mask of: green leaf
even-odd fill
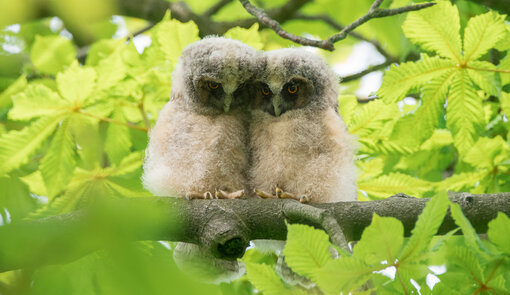
[[[375,100],[360,106],[353,112],[350,123],[348,127],[350,133],[355,134],[361,136],[367,135],[375,131],[379,131],[383,127],[386,122],[393,120],[395,116],[395,112],[398,112],[398,108],[395,104],[391,105],[386,104],[380,100]]]
[[[260,51],[264,47],[259,33],[259,26],[257,22],[248,29],[243,28],[239,27],[235,27],[227,31],[224,35],[225,37],[238,40]]]
[[[499,98],[501,105],[501,107],[503,111],[507,117],[510,117],[510,93],[504,92],[502,92],[500,97]]]
[[[26,216],[30,212],[35,209],[36,205],[35,199],[31,197],[28,189],[25,183],[14,177],[1,176],[0,179],[0,187],[2,188],[0,191],[0,217],[7,210],[10,216],[11,222],[20,220]],[[6,216],[4,216],[4,225],[6,222]]]
[[[84,100],[91,95],[93,91],[95,86],[96,72],[92,68],[84,67],[80,67],[76,61],[65,71],[58,74],[56,79],[58,89],[63,98],[72,103],[80,107]]]
[[[339,113],[347,126],[351,126],[351,121],[352,115],[354,111],[358,105],[357,99],[355,95],[339,95],[338,113]]]
[[[435,78],[445,75],[453,69],[456,69],[456,62],[451,60],[447,60],[437,57],[430,57],[426,55],[422,55],[422,59],[417,62],[408,62],[397,65],[391,65],[390,70],[385,73],[382,84],[378,92],[378,94],[385,102],[390,103],[401,100],[410,91],[425,85]]]
[[[97,92],[108,89],[115,85],[125,77],[126,71],[126,67],[121,58],[119,54],[114,54],[109,57],[101,60],[96,68],[97,76],[96,90]]]
[[[448,262],[449,264],[453,264],[458,265],[468,272],[466,275],[470,274],[469,275],[480,281],[484,281],[483,274],[483,269],[478,258],[475,254],[470,247],[462,246],[453,246],[447,248]]]
[[[292,270],[298,274],[313,279],[313,274],[319,269],[325,265],[328,261],[332,260],[329,250],[330,245],[328,236],[325,232],[306,225],[294,224],[288,224],[287,227],[288,230],[287,239],[283,253],[285,257],[285,261]]]
[[[75,58],[76,52],[71,41],[62,37],[53,35],[54,36],[36,36],[30,54],[31,61],[40,72],[54,75],[64,69],[64,67],[70,65]]]
[[[492,170],[496,164],[507,159],[510,152],[510,148],[503,138],[498,136],[491,138],[481,137],[473,146],[467,153],[463,160],[468,163],[475,167],[479,168]]]
[[[2,147],[0,150],[0,175],[8,172],[19,167],[28,161],[30,156],[39,148],[43,141],[49,137],[58,123],[62,119],[62,115],[55,116],[49,116],[41,118],[30,125],[19,131],[11,131],[2,135],[0,138],[0,146]]]
[[[105,145],[104,147],[110,161],[115,164],[119,164],[124,157],[130,153],[132,144],[130,134],[129,128],[123,125],[110,123],[107,130]],[[118,109],[113,112],[112,119],[121,122],[125,122],[125,118],[122,110],[118,108]]]
[[[170,21],[165,21],[160,24],[157,31],[157,39],[167,59],[171,61],[172,63],[176,63],[179,56],[180,56],[181,52],[185,46],[198,40],[199,40],[198,33],[199,32],[197,26],[192,22],[182,23],[176,20],[168,20]]]
[[[470,18],[466,27],[464,35],[464,61],[468,62],[477,59],[484,54],[491,48],[495,46],[500,40],[506,36],[506,28],[504,22],[505,16],[490,11],[487,13]]]
[[[288,289],[286,289],[280,279],[276,274],[274,270],[269,266],[265,264],[260,264],[245,262],[246,270],[246,274],[249,281],[254,285],[256,289],[262,292],[267,295],[291,294]]]
[[[442,223],[447,211],[449,205],[447,192],[441,192],[431,199],[426,205],[423,211],[419,216],[415,226],[412,231],[412,235],[399,256],[398,260],[401,261],[412,260],[421,255],[425,251],[426,251],[432,239],[437,232],[439,227]]]
[[[11,98],[16,94],[17,94],[21,92],[26,88],[27,84],[26,75],[22,75],[5,90],[0,94],[0,109],[2,109],[8,107],[12,102]]]
[[[19,178],[28,185],[31,193],[33,193],[39,196],[46,196],[48,195],[46,187],[40,171],[41,170],[36,170],[36,171],[28,175]]]
[[[501,81],[501,85],[504,86],[508,84],[510,84],[510,50],[502,61],[501,59],[499,66],[498,64],[498,69],[501,70],[506,71],[500,73]]]
[[[379,264],[383,261],[390,264],[394,263],[399,253],[403,243],[403,235],[404,231],[402,223],[398,219],[391,217],[381,217],[374,212],[371,224],[364,230],[360,240],[353,249],[353,253],[358,259],[362,259],[366,264],[370,265]]]
[[[502,212],[498,212],[497,218],[491,220],[488,224],[488,230],[487,234],[492,243],[493,243],[497,246],[499,250],[510,256],[510,218]]]
[[[481,99],[476,92],[467,74],[464,70],[460,70],[455,75],[448,99],[447,112],[447,127],[451,130],[453,137],[455,146],[461,155],[464,155],[473,145],[477,139],[483,127],[484,120],[484,116]]]
[[[76,164],[74,148],[74,142],[70,130],[70,120],[65,118],[60,125],[52,141],[49,149],[40,164],[40,171],[45,182],[49,197],[53,197],[63,190],[67,185],[72,177]]]
[[[355,290],[366,282],[371,276],[373,271],[385,268],[379,266],[378,268],[365,265],[361,260],[351,256],[352,257],[343,257],[339,259],[330,261],[317,273],[316,278],[317,278],[316,283],[326,294],[338,294],[341,292],[346,295],[349,291]]]
[[[359,189],[367,193],[376,197],[382,198],[390,196],[400,192],[412,195],[419,196],[433,188],[431,183],[408,175],[396,172],[384,175],[374,179],[361,181],[357,184]]]
[[[476,186],[479,181],[485,177],[488,172],[486,171],[481,171],[477,172],[467,172],[455,174],[443,180],[438,186],[438,190],[455,191],[468,191],[472,188]]]
[[[119,48],[125,45],[126,41],[125,39],[103,39],[96,42],[91,45],[87,53],[87,57],[86,62],[87,65],[94,66],[98,65],[100,61],[110,56]]]
[[[47,87],[41,84],[30,84],[25,91],[13,97],[13,107],[9,113],[9,118],[15,120],[27,120],[43,116],[48,116],[55,115],[62,112],[70,111],[69,105],[66,101],[62,100],[60,96]]]
[[[473,61],[469,63],[469,67],[470,66],[480,70],[467,69],[468,74],[472,81],[488,94],[496,96],[500,96],[500,87],[501,87],[499,82],[496,78],[496,74],[492,70],[496,70],[496,66],[488,62],[482,61]],[[482,70],[486,68],[486,71]]]
[[[407,17],[402,27],[405,34],[411,41],[422,46],[426,50],[433,51],[442,56],[453,60],[460,61],[461,53],[460,27],[459,14],[457,8],[448,1],[440,1],[435,6],[414,12],[409,12]]]
[[[474,229],[469,221],[464,215],[459,205],[455,203],[450,203],[450,208],[451,214],[457,225],[461,228],[466,246],[476,252],[481,253],[485,249]]]

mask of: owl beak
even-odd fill
[[[281,113],[281,104],[282,98],[279,96],[275,96],[272,101],[273,106],[275,115],[277,118]]]
[[[224,112],[229,112],[232,101],[233,100],[232,95],[228,94],[227,94],[224,101]]]

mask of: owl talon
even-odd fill
[[[301,197],[295,197],[297,196],[293,194],[288,192],[283,191],[278,185],[277,185],[275,189],[275,193],[277,197],[277,198],[284,199],[292,199],[298,201],[302,203],[307,203],[309,200],[307,196],[305,195],[299,196]]]
[[[304,195],[303,195],[299,197],[299,202],[302,203],[309,203],[309,199],[308,196]]]
[[[215,190],[215,197],[218,199],[233,199],[240,198],[244,196],[244,190],[235,191],[235,192],[228,193],[222,190],[216,189]]]
[[[277,198],[277,197],[273,195],[257,189],[253,190],[255,191],[256,195],[260,197],[260,198],[267,199],[273,199]]]

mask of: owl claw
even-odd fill
[[[269,199],[273,199],[277,198],[277,197],[273,195],[257,189],[253,190],[255,191],[256,195],[260,197],[260,198]]]
[[[292,199],[298,201],[302,203],[307,203],[309,202],[309,198],[305,195],[298,197],[295,195],[289,192],[284,191],[277,185],[275,189],[275,193],[277,197],[277,198],[284,199]]]
[[[204,193],[190,192],[189,192],[185,194],[185,198],[186,200],[201,199],[215,199],[215,196],[208,191]]]
[[[235,191],[235,192],[228,193],[224,191],[219,189],[215,189],[215,197],[218,199],[233,199],[240,198],[244,196],[244,190]]]

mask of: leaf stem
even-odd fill
[[[82,114],[82,115],[97,119],[101,121],[125,126],[129,128],[134,129],[145,132],[148,132],[148,128],[138,126],[132,123],[128,122],[123,122],[119,121],[109,118],[105,118],[101,117],[88,113],[86,113],[80,110],[78,113]]]
[[[494,69],[478,68],[472,67],[470,66],[466,66],[467,69],[469,69],[483,71],[495,72],[504,73],[510,74],[510,70]]]

